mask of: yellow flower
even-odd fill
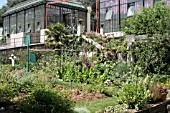
[[[62,42],[58,42],[58,45],[62,45]]]

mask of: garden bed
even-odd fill
[[[138,111],[130,109],[129,112],[130,113],[168,113],[167,105],[170,104],[170,99],[168,99],[164,102],[162,102],[154,104],[150,104],[147,106],[149,107],[143,110]]]

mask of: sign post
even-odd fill
[[[26,52],[27,56],[26,68],[26,72],[30,72],[29,71],[30,66],[29,65],[30,60],[29,56],[30,58],[29,53],[30,39],[30,35],[26,35],[26,44],[27,48]]]

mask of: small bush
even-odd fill
[[[5,76],[0,76],[0,100],[9,100],[13,99],[16,95],[18,90],[17,88],[17,84],[15,83],[11,77]]]
[[[113,106],[108,106],[105,108],[105,112],[112,113],[127,113],[128,112],[127,107],[128,109],[128,105],[124,104],[121,104]]]
[[[142,41],[138,41],[134,44],[132,48],[132,52],[136,59],[135,64],[141,67],[144,73],[149,74],[156,74],[169,75],[170,73],[170,64],[169,66],[170,60],[170,42],[166,38],[170,36],[163,36],[159,37],[159,36],[154,40],[147,40],[147,42]]]
[[[68,99],[64,98],[56,93],[56,92],[43,89],[38,89],[40,90],[37,90],[27,97],[26,97],[24,101],[21,102],[18,106],[20,110],[22,110],[27,113],[72,113],[73,111],[72,109],[73,105]]]
[[[127,104],[130,109],[136,109],[138,110],[143,108],[147,102],[147,91],[145,87],[143,85],[142,80],[140,81],[141,80],[134,81],[136,80],[132,81],[131,81],[123,84],[122,87],[122,88],[118,94],[119,96],[118,100],[119,102],[119,103],[123,104],[121,103]]]

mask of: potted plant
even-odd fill
[[[162,101],[166,101],[167,96],[168,92],[167,93],[167,88],[166,88],[162,86],[160,87],[161,99]]]

